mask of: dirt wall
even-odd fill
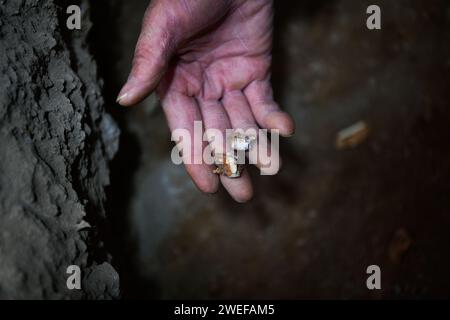
[[[68,4],[63,1],[43,0],[6,0],[0,6],[0,288],[0,298],[52,298],[115,298],[119,296],[119,276],[109,262],[109,258],[97,236],[98,229],[105,217],[104,205],[105,197],[104,187],[109,183],[108,162],[117,150],[118,130],[113,120],[103,111],[103,100],[97,76],[96,65],[85,42],[90,28],[88,1],[79,2],[83,15],[81,30],[69,31],[66,27],[66,8]],[[69,290],[66,285],[67,275],[66,270],[69,265],[79,265],[82,272],[82,290]]]

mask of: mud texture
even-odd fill
[[[111,117],[105,114],[95,63],[86,45],[86,40],[90,27],[88,1],[71,2],[81,6],[83,17],[81,30],[69,31],[66,27],[66,9],[69,4],[64,1],[40,0],[2,0],[0,6],[0,299],[85,299],[115,298],[119,296],[119,276],[109,262],[110,258],[98,237],[98,231],[104,220],[105,186],[109,184],[108,162],[116,151],[119,131]],[[66,284],[67,277],[66,270],[69,265],[79,265],[82,272],[82,290],[68,290]]]

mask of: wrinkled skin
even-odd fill
[[[193,131],[194,120],[202,120],[204,128],[215,128],[223,131],[228,128],[256,128],[279,129],[282,136],[291,136],[294,132],[294,123],[290,116],[281,111],[273,99],[270,77],[273,18],[272,0],[154,0],[150,5],[145,14],[141,33],[136,48],[131,72],[128,80],[119,94],[118,103],[127,107],[139,102],[156,89],[161,101],[170,129],[184,128]],[[214,174],[211,166],[204,164],[187,164],[186,169],[199,189],[204,192],[215,193],[219,186],[219,180],[234,199],[239,202],[246,202],[252,197],[253,191],[248,173],[244,172],[240,178],[232,179]]]

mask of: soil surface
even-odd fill
[[[0,299],[102,299],[119,297],[119,276],[109,262],[109,257],[98,237],[105,215],[104,205],[105,195],[104,187],[109,183],[108,161],[112,158],[118,146],[118,128],[112,118],[104,113],[104,105],[95,62],[87,47],[86,40],[90,27],[88,1],[79,1],[83,14],[81,30],[69,31],[66,27],[66,9],[69,3],[65,1],[42,0],[5,0],[0,4]],[[65,272],[71,264],[81,267],[81,290],[69,290],[65,283],[69,275]]]

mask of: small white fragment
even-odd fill
[[[231,137],[231,148],[237,151],[248,151],[253,145],[256,140],[256,137],[252,135],[246,135],[242,133],[239,132],[235,132]]]
[[[336,140],[336,148],[339,149],[353,148],[363,143],[368,136],[369,132],[369,127],[364,121],[360,121],[338,132]]]

